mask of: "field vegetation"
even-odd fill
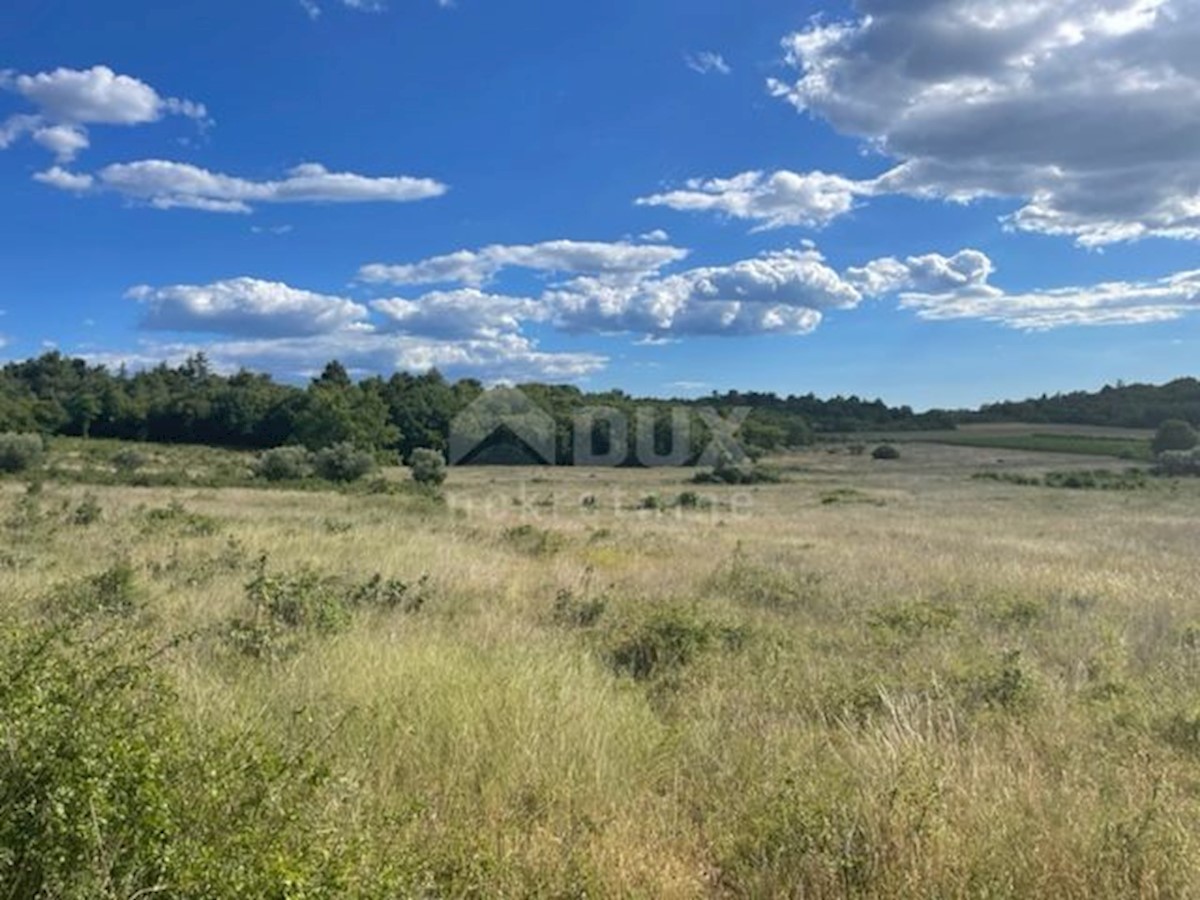
[[[454,469],[440,488],[392,468],[355,483],[257,478],[255,454],[55,440],[43,462],[0,482],[0,895],[11,898],[532,896],[803,897],[1182,897],[1200,894],[1200,603],[1193,556],[1200,534],[1200,479],[1151,478],[1134,490],[1061,490],[1033,478],[1078,470],[1078,458],[988,451],[911,443],[897,461],[819,450],[770,460],[775,483],[690,485],[680,470]],[[982,470],[1026,476],[1030,483],[972,478]]]

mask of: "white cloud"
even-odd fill
[[[59,163],[71,162],[81,151],[91,145],[87,132],[79,126],[67,125],[57,125],[40,128],[34,132],[33,139],[42,146],[54,153]]]
[[[232,372],[244,367],[295,379],[313,377],[330,359],[337,359],[353,371],[386,375],[396,371],[424,371],[435,367],[452,376],[474,376],[488,381],[577,380],[604,368],[607,358],[593,353],[556,353],[540,351],[533,341],[514,334],[491,340],[441,341],[404,335],[348,331],[305,338],[222,340],[210,342],[144,342],[130,352],[110,352],[85,355],[91,362],[115,367],[124,364],[132,368],[148,368],[163,362],[177,364],[198,352],[204,352],[216,371]]]
[[[385,374],[397,370],[422,370],[434,367],[489,379],[580,378],[605,366],[605,357],[591,353],[553,353],[540,350],[533,339],[519,332],[522,322],[545,317],[542,305],[534,300],[487,295],[471,290],[431,294],[413,301],[393,299],[371,303],[380,320],[372,321],[368,307],[345,298],[298,289],[282,283],[244,277],[204,285],[138,286],[127,293],[143,307],[142,330],[213,335],[212,341],[147,341],[133,354],[106,354],[97,361],[143,365],[179,360],[203,350],[217,367],[233,370],[243,366],[299,377],[316,370],[335,357],[352,369]]]
[[[53,152],[60,163],[70,161],[90,143],[86,125],[138,125],[156,122],[168,115],[181,115],[207,125],[207,110],[202,104],[187,100],[162,96],[153,87],[133,77],[118,74],[106,66],[96,66],[88,70],[58,69],[32,75],[16,73],[10,70],[0,71],[0,88],[20,95],[37,108],[37,114],[16,114],[0,125],[0,149],[4,149],[25,133],[32,133],[35,141]]]
[[[1130,325],[1174,320],[1192,312],[1200,312],[1200,271],[1185,271],[1156,280],[1137,282],[1115,282],[1012,293],[990,283],[995,271],[992,261],[981,251],[968,249],[949,257],[937,254],[910,257],[903,261],[893,258],[875,260],[862,267],[847,269],[846,280],[866,296],[898,295],[900,308],[912,310],[926,320],[978,319],[1028,331],[1040,331],[1069,326]]]
[[[660,243],[669,241],[670,237],[669,233],[662,229],[655,229],[638,236],[638,240],[651,243]]]
[[[415,300],[393,298],[373,301],[370,305],[388,321],[384,328],[411,334],[448,339],[491,338],[518,333],[524,321],[538,321],[545,318],[545,306],[533,299],[487,294],[472,287],[453,291],[429,293]]]
[[[731,74],[732,69],[721,54],[710,51],[702,51],[694,53],[685,54],[684,61],[688,68],[700,74],[715,74],[727,75]]]
[[[23,136],[36,130],[41,125],[41,119],[37,116],[20,114],[12,116],[0,123],[0,150],[6,149]]]
[[[367,318],[368,310],[363,306],[347,299],[297,289],[281,283],[243,277],[220,281],[206,285],[178,285],[156,288],[143,285],[130,290],[128,296],[145,305],[141,326],[149,330],[222,334],[263,337],[288,337],[327,334],[351,328]]]
[[[899,163],[872,184],[873,191],[962,201],[988,196],[1020,198],[1026,204],[1010,220],[1011,228],[1070,236],[1087,246],[1151,236],[1200,239],[1200,72],[1194,49],[1200,39],[1200,0],[906,0],[857,0],[858,20],[832,23],[819,19],[784,41],[796,79],[770,81],[770,91],[802,110],[825,119],[839,132],[863,138],[871,148]]]
[[[132,125],[157,121],[167,114],[177,114],[199,119],[206,117],[204,105],[190,101],[163,97],[151,86],[133,77],[118,74],[106,66],[96,66],[87,70],[58,69],[34,75],[18,74],[10,71],[0,72],[0,86],[20,94],[39,108],[41,115],[51,122],[80,125],[93,124]]]
[[[404,176],[375,178],[349,173],[333,173],[318,164],[306,164],[291,169],[283,180],[257,182],[213,172],[189,164],[160,160],[146,160],[107,166],[97,173],[94,186],[161,209],[186,208],[215,212],[249,213],[255,203],[327,203],[410,202],[443,195],[448,187],[434,180]]]
[[[33,178],[40,182],[65,191],[82,192],[89,190],[94,182],[92,175],[73,173],[58,166],[54,166],[49,169],[35,174]]]
[[[854,206],[856,197],[870,195],[874,190],[872,182],[857,181],[819,171],[803,174],[787,171],[769,173],[750,171],[730,178],[691,179],[683,188],[637,199],[637,205],[666,207],[680,211],[711,212],[737,219],[754,221],[764,229],[792,226],[820,227],[849,212]]]
[[[549,273],[631,275],[652,272],[687,257],[688,251],[676,247],[639,245],[623,241],[614,243],[557,240],[530,245],[492,245],[477,251],[464,250],[408,264],[390,265],[376,263],[362,266],[358,278],[364,282],[404,285],[429,284],[455,284],[480,285],[510,267]]]
[[[852,267],[846,271],[846,280],[866,296],[881,296],[907,290],[926,292],[940,292],[957,291],[986,284],[994,270],[992,262],[983,252],[973,249],[965,249],[950,257],[936,254],[908,257],[904,262],[891,257],[874,260],[862,267]]]
[[[658,338],[692,334],[740,335],[769,333],[806,334],[818,327],[826,310],[853,308],[864,298],[861,292],[831,268],[817,251],[805,249],[770,253],[729,265],[697,268],[674,275],[623,279],[596,277],[579,278],[547,292],[544,298],[552,309],[557,325],[570,331],[633,332]]]

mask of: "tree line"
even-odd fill
[[[990,422],[1052,423],[1153,429],[1172,418],[1200,425],[1200,381],[1194,378],[1181,378],[1160,386],[1145,384],[1125,384],[1109,385],[1096,392],[1081,391],[1029,399],[984,405],[977,413],[961,415],[963,421]]]
[[[406,458],[418,447],[446,451],[452,421],[486,390],[476,379],[448,380],[435,370],[422,374],[399,372],[388,378],[375,376],[355,381],[341,364],[333,360],[305,386],[280,383],[268,375],[244,370],[228,376],[213,371],[202,354],[175,365],[130,372],[51,352],[33,359],[8,363],[0,369],[0,432],[25,432],[164,443],[192,443],[254,450],[297,444],[316,451],[343,442],[374,451],[394,451]],[[923,413],[853,397],[779,396],[769,393],[729,392],[691,400],[638,399],[618,390],[590,394],[573,386],[532,383],[518,386],[532,401],[555,418],[559,459],[570,459],[576,414],[585,408],[606,407],[630,414],[651,407],[661,419],[663,441],[669,440],[670,411],[682,405],[696,410],[709,406],[724,415],[739,407],[752,410],[738,435],[744,443],[763,452],[812,443],[821,433],[952,428],[955,420],[949,413]]]

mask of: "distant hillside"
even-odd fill
[[[959,422],[1016,422],[1073,424],[1133,428],[1155,428],[1167,419],[1181,419],[1200,425],[1200,379],[1182,378],[1161,386],[1142,384],[1107,386],[1096,392],[1074,392],[1025,400],[984,405],[978,412],[961,414]]]

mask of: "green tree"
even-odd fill
[[[1170,451],[1187,451],[1195,448],[1200,441],[1200,437],[1190,424],[1182,420],[1172,419],[1162,423],[1153,441],[1152,447],[1155,454],[1159,454]]]

